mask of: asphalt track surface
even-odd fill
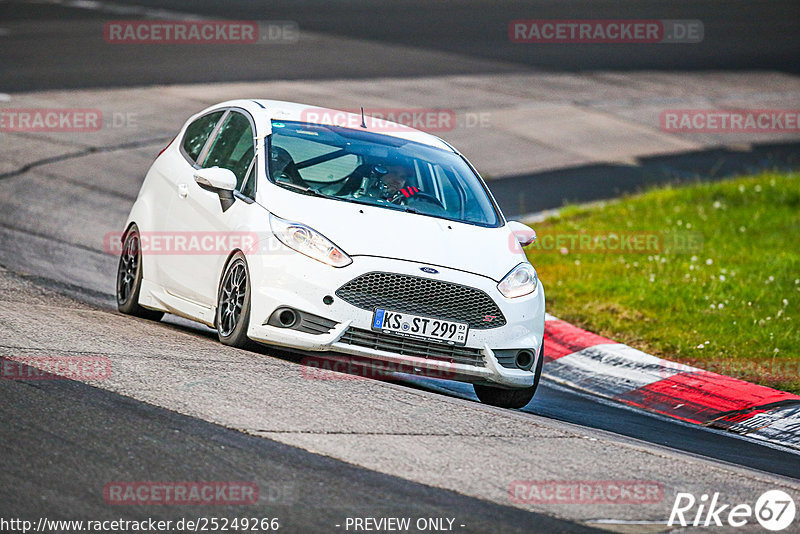
[[[368,441],[388,432],[399,443],[418,432],[448,435],[454,441],[475,439],[424,421],[458,420],[490,430],[504,419],[500,411],[479,406],[467,385],[408,379],[391,385],[405,396],[424,393],[427,406],[406,430],[393,430],[395,418],[406,420],[407,399],[381,399],[379,388],[359,405],[348,382],[323,383],[297,379],[300,358],[266,349],[260,354],[246,353],[220,368],[225,350],[207,328],[172,318],[156,325],[121,317],[115,312],[112,293],[115,258],[100,251],[104,229],[121,226],[148,161],[158,146],[133,149],[131,154],[91,154],[65,168],[56,162],[0,181],[0,264],[33,284],[20,289],[13,274],[4,272],[0,280],[15,282],[0,292],[0,328],[4,355],[101,354],[124,351],[150,371],[151,378],[135,378],[137,366],[119,371],[119,377],[135,381],[115,393],[73,382],[0,382],[3,411],[2,502],[4,515],[36,516],[38,511],[53,511],[51,518],[102,518],[111,515],[176,518],[197,510],[150,508],[104,509],[100,489],[109,480],[255,479],[263,489],[278,481],[292,480],[293,493],[325,493],[321,500],[345,509],[305,514],[306,506],[294,500],[286,507],[271,501],[261,502],[265,514],[283,513],[290,531],[318,530],[340,516],[402,514],[426,517],[447,510],[473,532],[487,532],[485,519],[502,515],[510,532],[526,524],[529,531],[571,531],[581,525],[569,524],[544,528],[549,519],[530,512],[500,512],[460,495],[429,487],[438,483],[413,475],[388,477],[380,461],[365,463],[327,446],[343,436],[362,435]],[[537,473],[536,457],[557,454],[559,461],[545,469],[556,469],[560,479],[592,478],[586,464],[613,465],[614,479],[626,479],[646,468],[630,459],[630,448],[647,451],[661,477],[680,464],[678,490],[689,484],[706,484],[715,473],[749,467],[747,476],[785,484],[785,477],[800,480],[798,454],[709,429],[678,423],[611,404],[544,382],[533,403],[517,414],[526,423],[562,432],[563,427],[602,447],[590,454],[574,451],[563,441],[531,439],[530,470]],[[157,407],[160,401],[140,402],[128,398],[157,389],[182,394],[180,374],[173,379],[171,366],[193,366],[195,361],[210,362],[187,383],[194,384],[233,373],[241,379],[272,384],[265,391],[233,400],[246,411],[253,403],[266,405],[261,429],[286,416],[302,427],[250,436],[209,423],[208,415],[194,415],[192,404],[205,401],[230,405],[231,399],[217,399],[215,387],[184,397],[172,412]],[[287,395],[270,366],[286,366],[300,397],[277,401]],[[295,445],[349,461],[329,461],[277,442],[290,437]],[[407,458],[390,458],[395,474],[409,471],[419,452]],[[345,410],[345,430],[324,428],[336,409]],[[384,510],[382,501],[365,499],[368,494],[407,506],[399,509]],[[442,443],[424,453],[436,458],[451,455]],[[172,439],[187,426],[197,429],[190,439]],[[514,433],[491,438],[493,447],[516,438]],[[108,172],[109,165],[123,165],[131,161],[128,173]],[[225,439],[238,445],[215,449],[216,439]],[[305,465],[317,466],[320,479],[310,478]],[[370,430],[350,429],[364,418]],[[284,454],[293,460],[287,464],[274,460]],[[401,479],[424,479],[425,487]],[[249,370],[245,366],[259,364],[268,368]],[[571,513],[559,510],[553,514],[569,518]],[[270,413],[267,405],[287,414]],[[266,477],[259,469],[280,475]]]
[[[637,165],[603,163],[507,177],[489,182],[490,189],[506,215],[510,217],[523,217],[529,214],[554,209],[568,203],[580,203],[608,199],[627,193],[633,193],[661,184],[685,184],[700,181],[721,180],[732,176],[763,171],[791,171],[800,168],[800,143],[794,142],[753,144],[747,152],[721,148],[715,148],[694,152],[640,158]],[[613,185],[608,179],[613,175]]]
[[[98,480],[256,480],[264,495],[258,513],[289,517],[285,532],[329,531],[346,516],[457,516],[467,532],[580,532],[585,526],[421,483],[310,452],[261,436],[254,436],[111,391],[72,381],[0,381],[1,454],[0,512],[3,516],[100,519],[122,515],[131,518],[209,515],[195,510],[157,507],[110,508],[103,502]],[[680,46],[597,48],[589,66],[582,54],[555,48],[531,55],[504,42],[507,19],[567,17],[556,5],[496,3],[479,18],[467,9],[478,3],[450,2],[422,9],[409,2],[401,9],[388,2],[373,2],[368,10],[354,10],[355,2],[326,2],[327,13],[316,2],[276,3],[267,13],[243,0],[220,7],[210,2],[194,2],[192,11],[210,16],[299,21],[301,28],[456,54],[458,62],[418,53],[411,62],[399,65],[369,59],[370,47],[354,47],[345,58],[332,49],[311,57],[301,51],[267,52],[271,61],[254,61],[249,48],[210,49],[218,65],[209,67],[206,51],[158,49],[99,53],[96,30],[108,16],[69,8],[0,3],[2,26],[12,30],[0,50],[0,66],[4,75],[0,91],[273,78],[361,77],[459,72],[499,72],[532,68],[775,68],[796,72],[797,31],[796,2],[762,4],[754,18],[751,4],[729,3],[724,18],[711,3],[637,3],[624,13],[625,18],[700,18],[706,20],[707,48],[688,56]],[[115,184],[98,183],[86,188],[59,182],[45,172],[13,176],[0,182],[0,266],[25,275],[20,279],[34,288],[3,292],[8,311],[30,303],[14,301],[34,292],[44,308],[77,307],[88,331],[115,330],[121,320],[114,310],[111,290],[115,260],[98,252],[97,217],[119,222],[134,199],[125,191],[108,194]],[[544,382],[535,399],[519,416],[549,428],[566,428],[607,445],[603,453],[619,459],[619,479],[630,475],[625,465],[632,446],[666,462],[676,458],[698,470],[685,473],[685,483],[727,470],[778,484],[800,477],[797,453],[624,408]],[[394,385],[401,392],[421,392],[444,405],[469,406],[475,398],[466,386],[409,378]],[[207,346],[214,336],[205,328],[170,319],[160,325],[130,325],[120,335],[145,330],[184,340],[190,349]],[[573,448],[563,449],[562,477],[579,477],[592,458],[573,456]],[[46,345],[32,333],[4,340],[3,354]],[[585,18],[621,18],[616,4],[585,2]],[[26,40],[22,24],[52,25],[45,39]],[[266,349],[262,354],[282,365],[300,366],[295,357]],[[81,349],[81,332],[52,330]],[[501,411],[481,408],[480,416],[495,422]],[[233,517],[240,510],[217,508],[214,515]],[[473,26],[474,32],[456,31],[458,25],[445,20]],[[310,382],[306,394],[312,400],[319,385]],[[161,7],[179,9],[181,3],[153,2]],[[561,205],[561,199],[543,202],[542,209]],[[43,220],[60,222],[61,228],[39,224]],[[572,517],[561,509],[552,515]],[[324,411],[323,404],[305,409]],[[375,410],[389,409],[376,401]],[[69,227],[76,217],[81,227]],[[568,17],[577,18],[574,5]],[[730,28],[743,30],[740,38]]]
[[[434,1],[281,0],[269,2],[196,0],[190,3],[178,0],[116,0],[114,5],[132,5],[187,12],[210,18],[269,21],[294,21],[303,30],[340,39],[322,46],[312,37],[290,45],[185,45],[167,46],[107,45],[103,39],[103,22],[127,17],[91,9],[79,9],[46,3],[0,2],[0,73],[0,91],[10,92],[56,88],[99,87],[205,82],[283,79],[367,78],[383,76],[420,76],[524,71],[531,69],[563,71],[596,70],[800,70],[800,3],[790,0],[759,2],[736,0],[721,3],[711,0],[667,0],[550,2],[463,0]],[[638,44],[538,45],[510,43],[507,24],[513,19],[671,19],[702,20],[705,31],[703,42],[694,44]]]
[[[97,481],[162,480],[205,480],[248,481],[258,484],[262,505],[246,508],[246,517],[279,518],[283,532],[322,532],[335,530],[334,525],[344,525],[347,517],[451,517],[458,510],[459,532],[488,532],[498,529],[504,532],[590,532],[594,530],[542,515],[502,506],[363,469],[336,460],[161,409],[71,380],[0,382],[0,413],[3,423],[3,453],[0,457],[3,479],[1,514],[36,521],[44,514],[48,519],[66,518],[119,519],[120,513],[105,502]],[[137,506],[123,514],[128,520],[191,518],[200,515],[194,506]],[[243,517],[240,506],[214,506],[214,517]]]
[[[262,497],[257,506],[246,508],[247,516],[280,518],[286,532],[332,531],[348,517],[456,517],[464,532],[582,532],[584,526],[487,502],[366,469],[184,415],[96,387],[73,381],[1,380],[0,385],[0,414],[3,422],[2,487],[2,515],[22,518],[107,519],[173,519],[210,515],[196,507],[110,506],[103,501],[102,486],[111,481],[244,480],[258,484]],[[551,426],[565,420],[586,439],[605,442],[613,448],[606,453],[620,462],[619,478],[629,477],[619,436],[631,436],[633,446],[659,455],[669,470],[669,450],[687,451],[697,462],[691,475],[700,481],[713,472],[736,464],[799,479],[797,455],[734,436],[640,413],[544,382],[533,403],[520,414]],[[4,301],[22,301],[64,311],[80,307],[86,331],[62,331],[63,337],[90,340],[93,332],[117,328],[110,296],[40,277],[18,277],[3,272]],[[206,328],[173,318],[152,327],[134,320],[122,337],[142,335],[132,340],[151,367],[159,365],[158,338],[172,338],[185,348],[184,352],[172,350],[169,359],[196,358],[198,344],[216,344],[215,335]],[[401,390],[431,392],[434,402],[447,404],[447,398],[475,401],[467,385],[409,378],[393,385]],[[33,334],[4,339],[2,353],[21,355],[54,354]],[[259,353],[292,366],[303,365],[298,356],[266,349]],[[237,507],[215,506],[214,517],[235,517],[243,515]],[[571,458],[566,451],[561,469],[575,476],[572,460],[579,464],[586,458]],[[73,345],[76,354],[94,354],[90,347]],[[264,404],[265,398],[246,396],[240,402]],[[58,293],[82,297],[86,304],[77,304]],[[312,381],[306,394],[313,403],[314,395]],[[348,383],[343,381],[340,392],[346,399]],[[152,344],[147,332],[160,332]],[[261,354],[249,353],[244,358],[258,359]],[[378,437],[384,427],[375,427]],[[773,483],[785,484],[779,476]]]

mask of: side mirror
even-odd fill
[[[236,188],[237,182],[236,176],[231,170],[217,167],[207,168],[196,169],[194,173],[194,178],[197,183],[205,189],[215,191],[223,190],[232,191]]]
[[[204,189],[218,194],[223,212],[227,211],[234,202],[235,198],[233,194],[237,184],[237,180],[235,175],[231,170],[217,167],[207,168],[196,169],[194,173],[194,179],[199,186]]]
[[[537,236],[536,232],[531,228],[517,221],[508,221],[508,225],[514,235],[521,246],[524,247],[530,245],[536,240]]]

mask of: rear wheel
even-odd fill
[[[219,290],[215,324],[217,328],[219,340],[224,344],[240,348],[253,348],[257,345],[247,337],[247,331],[250,315],[250,295],[251,297],[249,274],[245,258],[241,252],[237,252],[226,267]]]
[[[139,297],[143,275],[142,267],[141,242],[137,226],[133,224],[126,235],[121,252],[118,268],[116,286],[116,295],[118,310],[123,313],[157,321],[163,317],[164,313],[160,311],[150,310],[138,305]]]
[[[527,405],[532,399],[537,389],[542,371],[543,361],[543,343],[540,349],[534,379],[534,384],[528,388],[510,389],[506,389],[484,385],[474,384],[473,387],[477,396],[482,403],[504,408],[520,409]]]

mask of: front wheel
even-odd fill
[[[519,409],[527,405],[532,399],[538,387],[539,381],[541,376],[544,356],[543,345],[540,348],[539,355],[534,378],[534,384],[528,388],[510,389],[506,389],[483,385],[473,384],[473,387],[477,396],[482,403],[504,408]]]
[[[138,305],[139,298],[143,276],[141,248],[141,242],[137,226],[133,224],[125,237],[119,261],[116,284],[116,295],[118,310],[123,313],[157,321],[163,317],[164,313],[160,311],[150,310]]]
[[[250,314],[250,304],[251,292],[248,268],[244,256],[241,252],[237,252],[226,267],[219,290],[215,322],[219,339],[224,344],[240,348],[253,348],[257,346],[247,336]]]

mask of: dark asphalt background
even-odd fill
[[[291,79],[364,78],[383,76],[424,76],[463,73],[468,74],[532,70],[765,70],[800,71],[800,3],[795,0],[746,1],[686,0],[638,0],[632,3],[615,0],[579,0],[572,2],[489,0],[398,1],[322,0],[225,1],[203,0],[116,0],[113,4],[126,4],[188,12],[216,19],[295,21],[302,30],[454,54],[466,59],[397,51],[387,54],[364,47],[319,47],[312,43],[289,45],[132,45],[107,45],[102,38],[103,22],[125,16],[47,4],[25,4],[18,1],[0,3],[0,24],[10,32],[0,39],[0,91],[9,92],[59,88],[126,86],[175,83]],[[507,24],[513,19],[698,19],[704,23],[704,40],[697,44],[599,44],[539,45],[510,43]]]
[[[70,380],[24,381],[0,380],[0,420],[2,424],[0,516],[38,521],[41,516],[49,519],[136,520],[211,517],[224,518],[279,518],[281,532],[301,533],[343,531],[346,517],[456,517],[459,532],[593,532],[589,528],[545,516],[487,502],[374,472],[266,439],[251,436]],[[153,506],[108,505],[102,493],[106,483],[140,481],[187,481],[238,481],[255,483],[259,488],[260,504],[248,506]]]
[[[314,79],[471,74],[541,70],[571,71],[592,70],[777,70],[800,73],[800,1],[790,0],[717,2],[713,0],[687,1],[649,0],[622,3],[615,0],[581,0],[569,3],[498,0],[397,1],[323,0],[228,1],[116,0],[113,5],[150,7],[197,14],[213,19],[295,21],[302,30],[353,39],[368,39],[377,43],[374,47],[344,43],[341,47],[322,46],[315,41],[283,45],[108,45],[103,39],[103,24],[126,17],[118,14],[45,3],[0,2],[0,45],[0,92],[93,87],[120,87],[159,84],[290,79]],[[757,145],[750,153],[721,149],[642,159],[637,166],[601,164],[494,179],[490,188],[507,216],[516,216],[563,205],[607,198],[655,184],[702,179],[717,179],[758,169],[800,169],[800,142]],[[604,45],[538,45],[510,43],[507,22],[518,18],[559,19],[698,19],[704,23],[705,37],[700,44]],[[412,48],[384,49],[382,45],[401,45]]]
[[[625,193],[632,193],[661,184],[685,184],[700,181],[714,181],[738,175],[775,170],[789,171],[800,169],[800,143],[796,142],[753,144],[748,152],[718,148],[678,154],[640,158],[637,165],[608,164],[596,164],[507,177],[489,182],[489,186],[505,215],[510,218],[559,207],[567,203],[578,203],[613,198]]]

